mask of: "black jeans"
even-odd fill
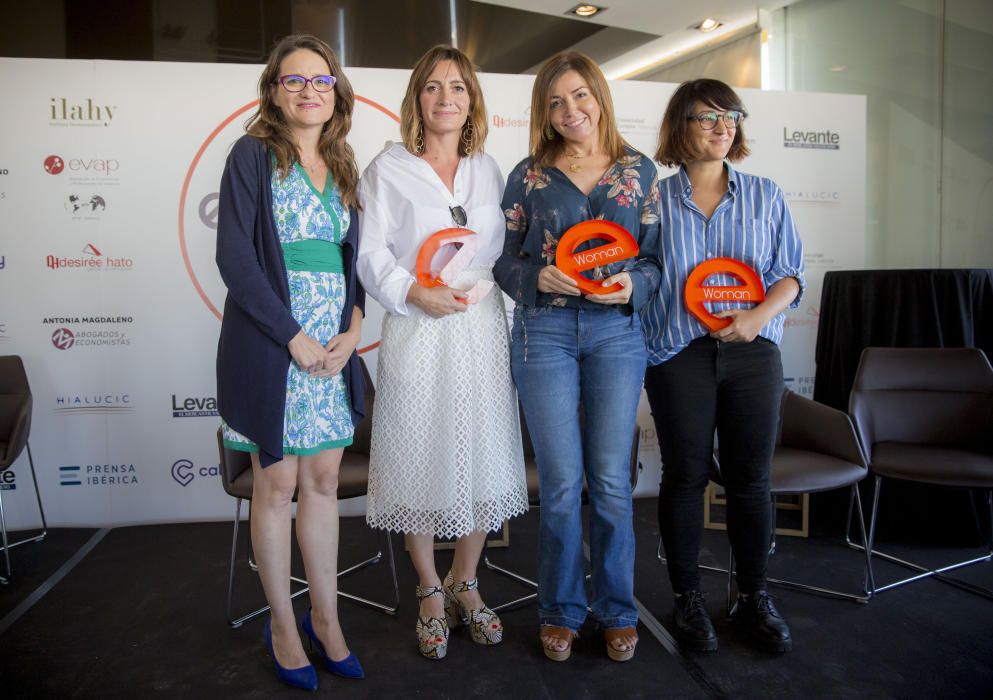
[[[765,589],[771,522],[769,479],[784,384],[779,346],[761,337],[750,343],[721,343],[707,336],[695,340],[669,361],[647,369],[645,385],[660,443],[663,469],[658,507],[659,522],[673,590],[678,594],[699,588],[698,558],[703,525],[703,495],[711,468],[716,428],[720,448],[721,470],[727,496],[727,531],[736,559],[739,590],[745,594]]]

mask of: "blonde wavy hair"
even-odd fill
[[[403,143],[407,150],[416,155],[423,151],[423,118],[419,101],[419,97],[436,65],[442,61],[449,60],[454,63],[466,85],[470,100],[468,118],[463,126],[459,146],[459,154],[466,157],[482,151],[488,131],[488,119],[483,95],[474,66],[467,56],[456,48],[446,45],[436,45],[419,58],[414,66],[401,107],[400,124]]]
[[[287,55],[297,50],[304,49],[312,51],[323,58],[336,80],[334,87],[334,110],[332,118],[324,125],[318,144],[319,154],[329,169],[341,195],[342,202],[347,206],[359,206],[356,192],[359,176],[354,151],[345,139],[351,128],[355,98],[353,90],[334,52],[328,44],[311,35],[290,35],[279,41],[270,54],[258,84],[259,108],[245,123],[246,133],[261,139],[275,156],[277,170],[281,178],[285,178],[298,157],[295,139],[280,109],[274,104],[273,91],[278,88],[280,65]]]
[[[595,62],[583,53],[572,51],[563,51],[549,58],[540,68],[533,83],[531,105],[530,142],[529,149],[534,162],[538,167],[551,167],[564,148],[564,139],[550,124],[550,95],[553,85],[561,76],[570,71],[576,71],[587,85],[598,104],[601,112],[598,126],[599,148],[614,161],[624,155],[625,142],[618,129],[611,94],[605,77]]]

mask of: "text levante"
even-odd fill
[[[783,136],[784,142],[791,143],[829,145],[837,145],[841,142],[839,134],[830,130],[818,131],[803,131],[795,130],[791,132],[787,132],[787,127],[783,127]]]

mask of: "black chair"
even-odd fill
[[[235,565],[242,501],[248,499],[250,520],[253,477],[249,453],[226,449],[223,444],[220,430],[217,431],[218,445],[221,463],[220,468],[223,489],[237,500],[230,555],[226,614],[229,624],[235,628],[269,610],[268,605],[235,617],[232,613],[232,602]],[[339,472],[338,498],[342,500],[365,495],[367,490],[370,437],[375,396],[373,384],[364,362],[360,362],[366,381],[365,406],[367,415],[356,428],[352,445],[345,448]],[[399,593],[391,536],[387,530],[379,532],[383,542],[378,551],[370,557],[338,572],[339,579],[380,562],[385,549],[390,570],[393,592],[393,604],[379,602],[339,590],[339,596],[392,615],[398,611]],[[290,594],[292,599],[308,592],[309,588],[305,579],[291,575],[291,581],[302,587]],[[250,537],[248,547],[248,564],[253,571],[257,570],[251,551]]]
[[[26,449],[43,529],[39,534],[9,543],[3,507],[3,489],[0,489],[0,530],[2,534],[2,546],[6,567],[6,576],[0,576],[0,583],[7,584],[12,574],[9,549],[28,543],[43,541],[47,535],[47,526],[29,443],[33,401],[25,369],[20,355],[0,356],[0,474],[11,468],[22,452]]]
[[[875,486],[867,547],[871,555],[916,571],[915,575],[872,589],[876,593],[932,576],[963,589],[991,598],[993,591],[945,576],[946,571],[993,560],[993,450],[989,439],[993,431],[993,369],[982,350],[971,348],[866,348],[862,353],[850,399],[849,411],[858,429]],[[984,491],[991,528],[989,547],[984,555],[935,568],[926,567],[873,549],[883,478]]]
[[[858,514],[863,545],[867,542],[858,484],[868,473],[865,460],[849,415],[785,389],[780,403],[780,418],[771,466],[770,485],[773,522],[770,545],[770,555],[776,551],[776,500],[778,496],[807,494],[849,487],[850,519],[853,511]],[[865,603],[872,597],[871,561],[866,557],[865,582],[859,592],[845,592],[790,580],[768,577],[767,582],[775,585]],[[733,608],[734,553],[730,550],[728,568],[700,565],[700,569],[727,575],[727,609],[729,614]],[[719,485],[723,485],[720,469],[720,449],[714,455],[710,478]],[[660,539],[658,557],[664,564]]]
[[[519,404],[519,415],[524,455],[526,482],[530,509],[540,508],[538,467],[533,446],[522,409]],[[537,598],[538,583],[511,570],[493,563],[489,558],[488,551],[484,549],[483,562],[487,569],[511,578],[534,592],[492,607],[495,612],[514,609],[529,603]],[[630,469],[631,487],[633,492],[636,487],[641,467],[639,460],[640,431],[636,423],[632,440]],[[584,480],[583,503],[588,499]]]

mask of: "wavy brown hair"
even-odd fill
[[[341,195],[342,202],[347,206],[359,206],[356,191],[359,175],[353,148],[345,141],[351,125],[355,99],[353,90],[334,52],[328,44],[311,35],[290,35],[279,41],[270,54],[258,84],[259,108],[245,123],[247,133],[262,140],[275,156],[277,169],[282,179],[287,176],[293,164],[299,158],[295,139],[281,111],[274,103],[272,90],[277,89],[280,65],[290,53],[302,49],[313,51],[324,59],[336,81],[334,87],[334,111],[331,119],[324,124],[318,145],[319,154],[329,169]]]
[[[671,97],[661,124],[658,149],[654,160],[667,167],[675,167],[700,158],[688,133],[697,101],[719,112],[733,110],[741,112],[744,118],[747,114],[740,98],[731,87],[721,81],[713,79],[697,79],[682,83]],[[739,162],[751,152],[746,145],[742,122],[738,123],[727,157],[729,162]]]
[[[568,71],[576,71],[584,81],[598,103],[601,112],[598,126],[599,148],[615,161],[623,155],[625,143],[617,127],[612,97],[605,77],[597,64],[585,54],[573,51],[563,51],[549,58],[539,69],[533,85],[531,103],[530,152],[535,164],[542,168],[551,166],[564,149],[564,139],[550,124],[550,95],[553,84]]]
[[[459,145],[459,155],[470,156],[474,153],[481,152],[488,132],[487,113],[480,84],[471,60],[460,50],[447,45],[436,45],[419,58],[413,68],[401,107],[400,124],[403,143],[407,150],[416,155],[423,150],[423,125],[423,118],[419,101],[419,97],[436,65],[442,61],[449,60],[454,63],[466,85],[470,100],[468,117],[463,127]]]

